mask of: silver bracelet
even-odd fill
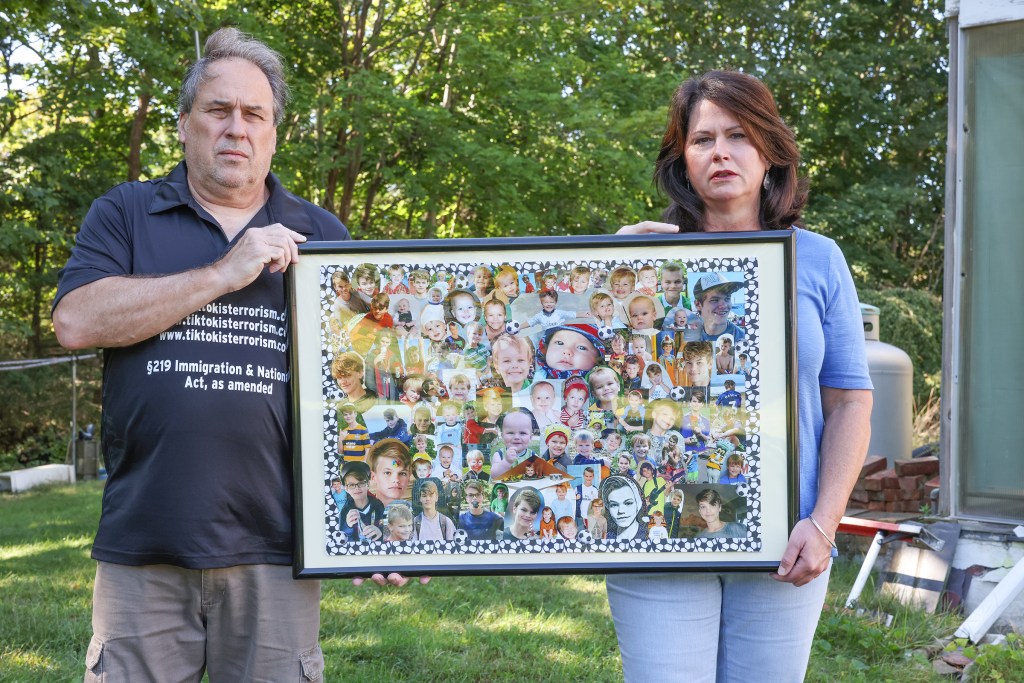
[[[831,558],[838,558],[838,549],[834,540],[830,538],[823,529],[813,517],[809,514],[808,519],[828,542],[831,547]]]

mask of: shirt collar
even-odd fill
[[[283,189],[279,180],[273,173],[269,173],[265,182],[270,194],[267,204],[273,220],[297,232],[308,235],[313,234],[313,227],[308,215],[299,199]],[[182,206],[192,206],[195,202],[188,187],[186,161],[181,161],[161,182],[150,204],[149,213],[156,214]]]

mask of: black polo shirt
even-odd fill
[[[251,285],[222,297],[157,336],[129,347],[105,349],[102,444],[108,474],[100,524],[93,548],[94,559],[128,565],[165,563],[194,569],[261,563],[289,564],[292,558],[290,425],[287,313],[283,274],[264,271]],[[184,161],[164,179],[121,184],[94,202],[86,217],[66,268],[61,271],[54,305],[71,290],[109,276],[166,275],[204,266],[220,258],[243,233],[229,243],[216,221],[189,193]],[[333,214],[289,194],[272,174],[266,180],[271,197],[246,228],[280,223],[313,241],[351,239],[347,230]]]

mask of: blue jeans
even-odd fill
[[[801,588],[771,579],[767,573],[624,574],[607,576],[607,591],[621,653],[625,680],[638,682],[683,681],[693,683],[770,681],[774,683],[799,682],[804,678],[814,634],[826,593],[829,570]]]

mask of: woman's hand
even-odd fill
[[[401,587],[409,583],[411,579],[400,574],[396,573],[390,573],[386,576],[378,573],[371,576],[369,579],[381,587],[391,585]],[[352,580],[354,585],[359,586],[367,580],[362,577],[356,577]],[[420,576],[418,582],[422,585],[426,585],[430,580],[430,576]]]
[[[624,226],[619,229],[616,234],[674,234],[679,232],[679,226],[661,222],[653,221],[643,221],[637,224]]]
[[[780,563],[779,571],[770,575],[774,580],[791,583],[798,587],[807,584],[827,569],[830,561],[832,547],[827,540],[809,519],[803,519],[796,524]]]

